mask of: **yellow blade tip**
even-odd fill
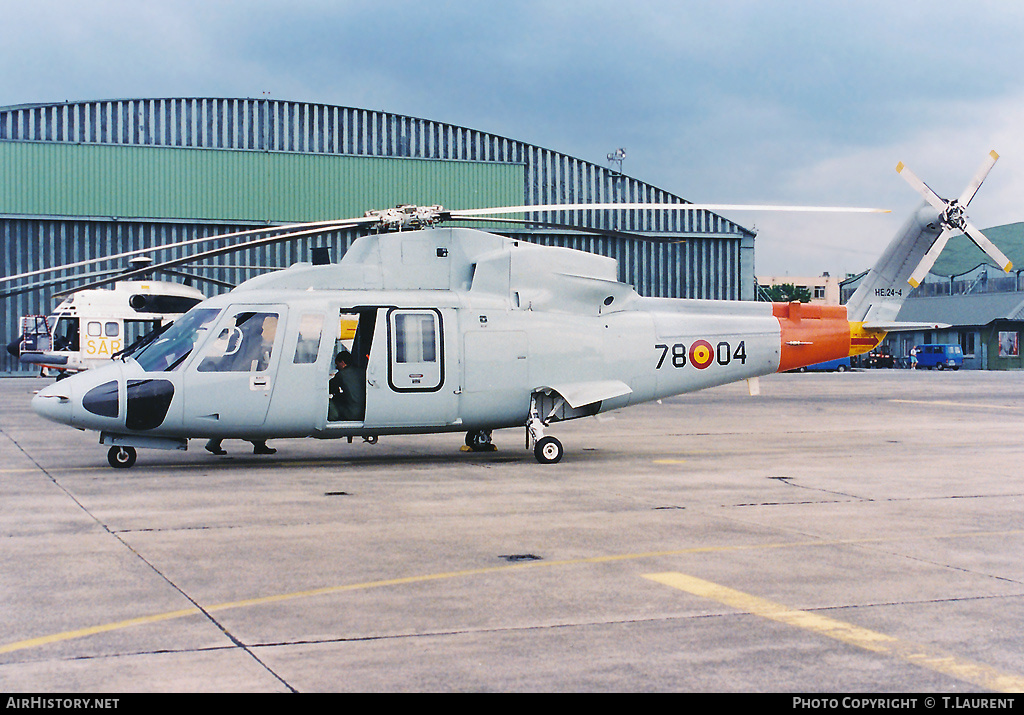
[[[904,168],[904,166],[903,162],[899,162],[896,168],[897,173],[901,173]]]
[[[913,287],[915,288],[919,286],[919,282],[914,279],[915,278],[910,278],[909,280],[908,278],[908,283]]]
[[[990,151],[990,156],[991,156],[993,160],[998,160],[999,156],[997,152],[995,150],[991,150],[993,151]]]
[[[1013,265],[1012,261],[1008,261],[1005,267],[1003,268],[1004,272],[1008,272],[1007,273],[1011,271],[1013,267]]]

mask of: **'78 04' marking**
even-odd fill
[[[684,368],[688,363],[699,369],[704,369],[715,363],[723,366],[728,365],[734,360],[738,360],[741,364],[745,364],[747,356],[745,348],[745,342],[741,341],[734,346],[728,342],[722,341],[715,346],[705,340],[697,340],[687,348],[686,344],[676,343],[670,346],[666,344],[658,344],[654,347],[661,352],[655,369],[660,369],[669,362],[675,368]]]

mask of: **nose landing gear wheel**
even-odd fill
[[[564,450],[562,445],[558,439],[549,436],[538,440],[534,448],[535,457],[540,464],[553,464],[559,462],[563,455]]]
[[[135,464],[137,457],[137,452],[133,447],[127,446],[115,446],[110,448],[107,456],[109,464],[115,468],[130,468]]]

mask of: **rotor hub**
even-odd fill
[[[956,200],[947,202],[947,206],[942,215],[942,221],[947,227],[957,229],[966,233],[966,220],[964,207]]]
[[[406,204],[387,209],[366,211],[364,217],[378,219],[373,226],[376,230],[383,232],[409,230],[418,229],[438,224],[445,218],[447,214],[441,205],[421,206]]]

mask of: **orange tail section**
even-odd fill
[[[794,302],[790,303],[773,303],[773,314],[779,321],[781,329],[781,356],[778,371],[782,372],[851,355],[851,327],[845,306],[830,306]]]

